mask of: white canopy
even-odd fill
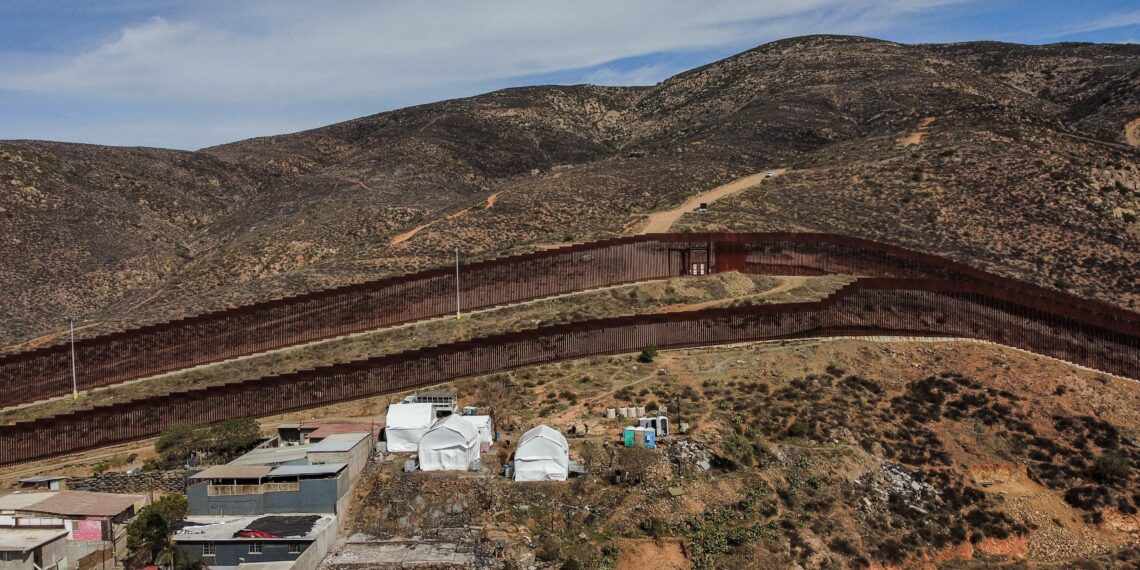
[[[542,424],[522,434],[515,453],[514,476],[515,481],[535,481],[550,480],[563,481],[568,477],[569,457],[569,448],[566,438],[558,431]]]
[[[462,417],[469,421],[477,430],[481,441],[489,444],[493,443],[494,431],[491,416],[487,415],[469,415]]]
[[[386,418],[385,434],[388,452],[416,452],[420,441],[430,428],[435,418],[435,413],[432,404],[424,403],[396,403],[389,406]]]
[[[442,470],[466,470],[472,461],[480,457],[479,434],[474,425],[462,416],[452,414],[438,420],[419,442],[419,458],[420,468],[425,471]]]

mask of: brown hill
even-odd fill
[[[786,176],[717,202],[709,214],[684,216],[674,228],[818,229],[892,241],[1132,307],[1139,290],[1140,153],[1129,146],[1125,126],[1139,117],[1140,46],[1078,44],[1027,46],[992,43],[911,46],[862,38],[815,36],[774,42],[646,88],[540,87],[510,90],[394,111],[301,133],[242,141],[193,153],[31,142],[0,142],[0,286],[5,292],[0,341],[12,342],[59,330],[59,315],[75,312],[97,323],[88,333],[380,276],[445,261],[455,242],[471,257],[638,230],[648,212],[666,209],[721,183],[770,168],[793,167]]]

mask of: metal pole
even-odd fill
[[[70,316],[66,318],[69,323],[71,358],[71,363],[73,386],[73,400],[77,400],[79,396],[77,384],[77,372],[75,347],[74,324],[75,318]]]
[[[460,319],[460,277],[459,270],[460,272],[459,257],[459,247],[455,246],[455,273],[456,295],[456,320]]]

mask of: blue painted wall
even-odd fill
[[[258,494],[222,496],[208,496],[208,481],[188,486],[189,515],[248,515],[298,513],[336,513],[336,502],[348,491],[349,485],[347,473],[343,471],[340,476],[334,479],[310,479],[300,480],[300,491],[274,492]]]
[[[311,545],[310,541],[278,541],[271,542],[263,540],[261,541],[235,542],[214,542],[216,554],[212,556],[203,556],[203,550],[202,543],[191,543],[180,541],[177,547],[190,559],[203,561],[210,566],[236,566],[242,563],[242,559],[247,563],[290,561],[296,560],[302,553],[289,553],[290,545],[294,543],[302,543],[302,552]],[[256,554],[249,553],[249,542],[261,542],[263,552]]]

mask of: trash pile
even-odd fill
[[[710,468],[711,451],[704,445],[695,441],[682,439],[678,439],[671,442],[667,449],[667,455],[670,462],[682,470],[689,467],[694,466],[703,471]]]
[[[892,497],[903,502],[911,509],[924,514],[928,512],[925,506],[938,496],[936,489],[928,483],[918,481],[900,465],[888,462],[881,462],[877,470],[870,471],[855,481],[855,488],[863,491],[862,509],[867,512],[880,509],[888,503]]]

